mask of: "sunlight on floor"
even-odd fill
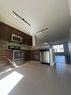
[[[10,68],[8,69],[4,70],[6,71],[0,72],[0,76],[1,75],[8,72],[12,70],[12,68]]]
[[[18,84],[20,80],[24,77],[23,75],[15,71],[13,72],[4,78],[0,80],[0,95],[8,95],[12,89],[17,85],[15,84]]]

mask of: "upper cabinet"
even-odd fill
[[[6,25],[0,22],[0,39],[2,40],[9,41],[10,39],[11,32],[9,32],[10,30],[10,28]]]
[[[12,36],[12,34],[14,34],[18,36],[22,37],[22,44],[28,45],[32,45],[32,36],[31,36],[20,31],[12,27],[1,22],[0,23],[0,39],[5,41],[9,41],[10,43]]]
[[[32,43],[32,37],[28,37],[30,36],[28,34],[26,38],[26,43],[27,45],[31,45]]]

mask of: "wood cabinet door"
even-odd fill
[[[31,36],[27,36],[26,41],[27,46],[28,45],[32,45],[32,37]]]
[[[0,39],[2,40],[9,41],[10,40],[11,32],[10,28],[6,25],[0,22]]]
[[[22,37],[22,43],[26,45],[32,45],[32,36],[31,36],[20,31],[12,27],[1,22],[0,23],[0,39],[6,41],[11,41],[12,34],[15,34],[21,37]]]

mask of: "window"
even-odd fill
[[[64,48],[63,44],[59,45],[54,45],[53,48],[55,52],[64,52]]]

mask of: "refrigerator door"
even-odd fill
[[[55,54],[53,49],[50,49],[50,66],[54,66],[55,64]]]
[[[40,62],[45,63],[50,63],[49,51],[41,51],[40,54]]]

